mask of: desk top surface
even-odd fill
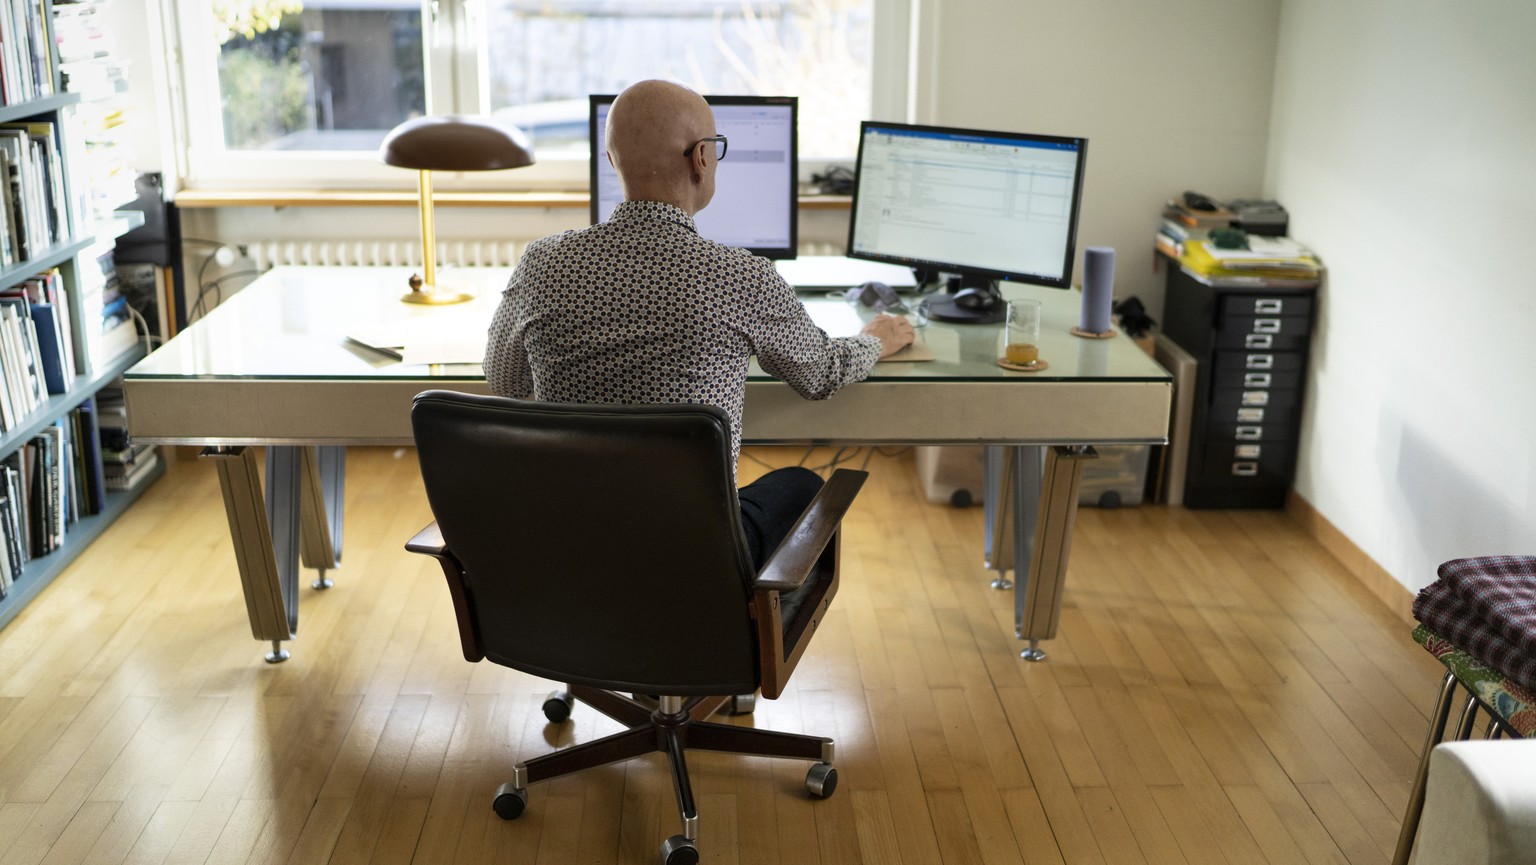
[[[348,340],[349,335],[408,327],[417,332],[467,334],[465,338],[483,346],[484,334],[510,271],[484,268],[441,271],[440,282],[471,290],[478,296],[470,303],[428,308],[399,302],[409,268],[283,267],[268,272],[128,371],[129,380],[298,379],[377,381],[430,379],[444,382],[484,380],[479,364],[411,364]],[[935,361],[879,363],[869,379],[888,382],[1169,381],[1169,375],[1122,334],[1110,339],[1082,339],[1068,333],[1078,320],[1079,293],[1006,283],[1005,296],[1038,298],[1043,306],[1040,354],[1050,368],[1032,374],[998,368],[1000,325],[957,325],[934,322],[919,329],[920,338],[933,350]],[[834,337],[853,333],[873,313],[827,295],[801,295],[816,323]],[[771,381],[754,363],[751,381]]]

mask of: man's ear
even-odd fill
[[[695,182],[701,182],[706,175],[707,165],[706,147],[701,144],[696,144],[689,154],[689,159],[693,174],[693,178]]]

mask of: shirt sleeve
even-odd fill
[[[482,362],[483,372],[492,391],[500,395],[520,399],[531,399],[533,395],[533,381],[528,359],[520,310],[525,296],[523,288],[526,284],[531,257],[531,247],[519,262],[506,288],[488,331],[485,356]]]
[[[845,385],[867,378],[879,358],[881,347],[878,337],[867,335],[833,338],[816,326],[788,283],[768,264],[764,264],[760,290],[753,293],[746,329],[753,351],[764,371],[786,383],[804,398],[816,400],[829,398]]]

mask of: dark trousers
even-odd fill
[[[743,526],[755,570],[761,570],[762,566],[788,535],[797,519],[822,487],[824,481],[814,472],[802,467],[791,467],[774,470],[738,491]],[[807,583],[800,591],[786,595],[780,600],[781,615],[787,625],[812,585]]]

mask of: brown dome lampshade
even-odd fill
[[[423,275],[410,278],[411,290],[401,298],[404,302],[431,304],[457,303],[470,299],[472,294],[438,291],[435,270],[435,231],[433,213],[431,171],[479,171],[517,168],[535,164],[534,153],[524,134],[515,126],[484,116],[426,116],[405,121],[390,131],[380,146],[380,160],[386,164],[419,171],[419,201],[423,254]]]

